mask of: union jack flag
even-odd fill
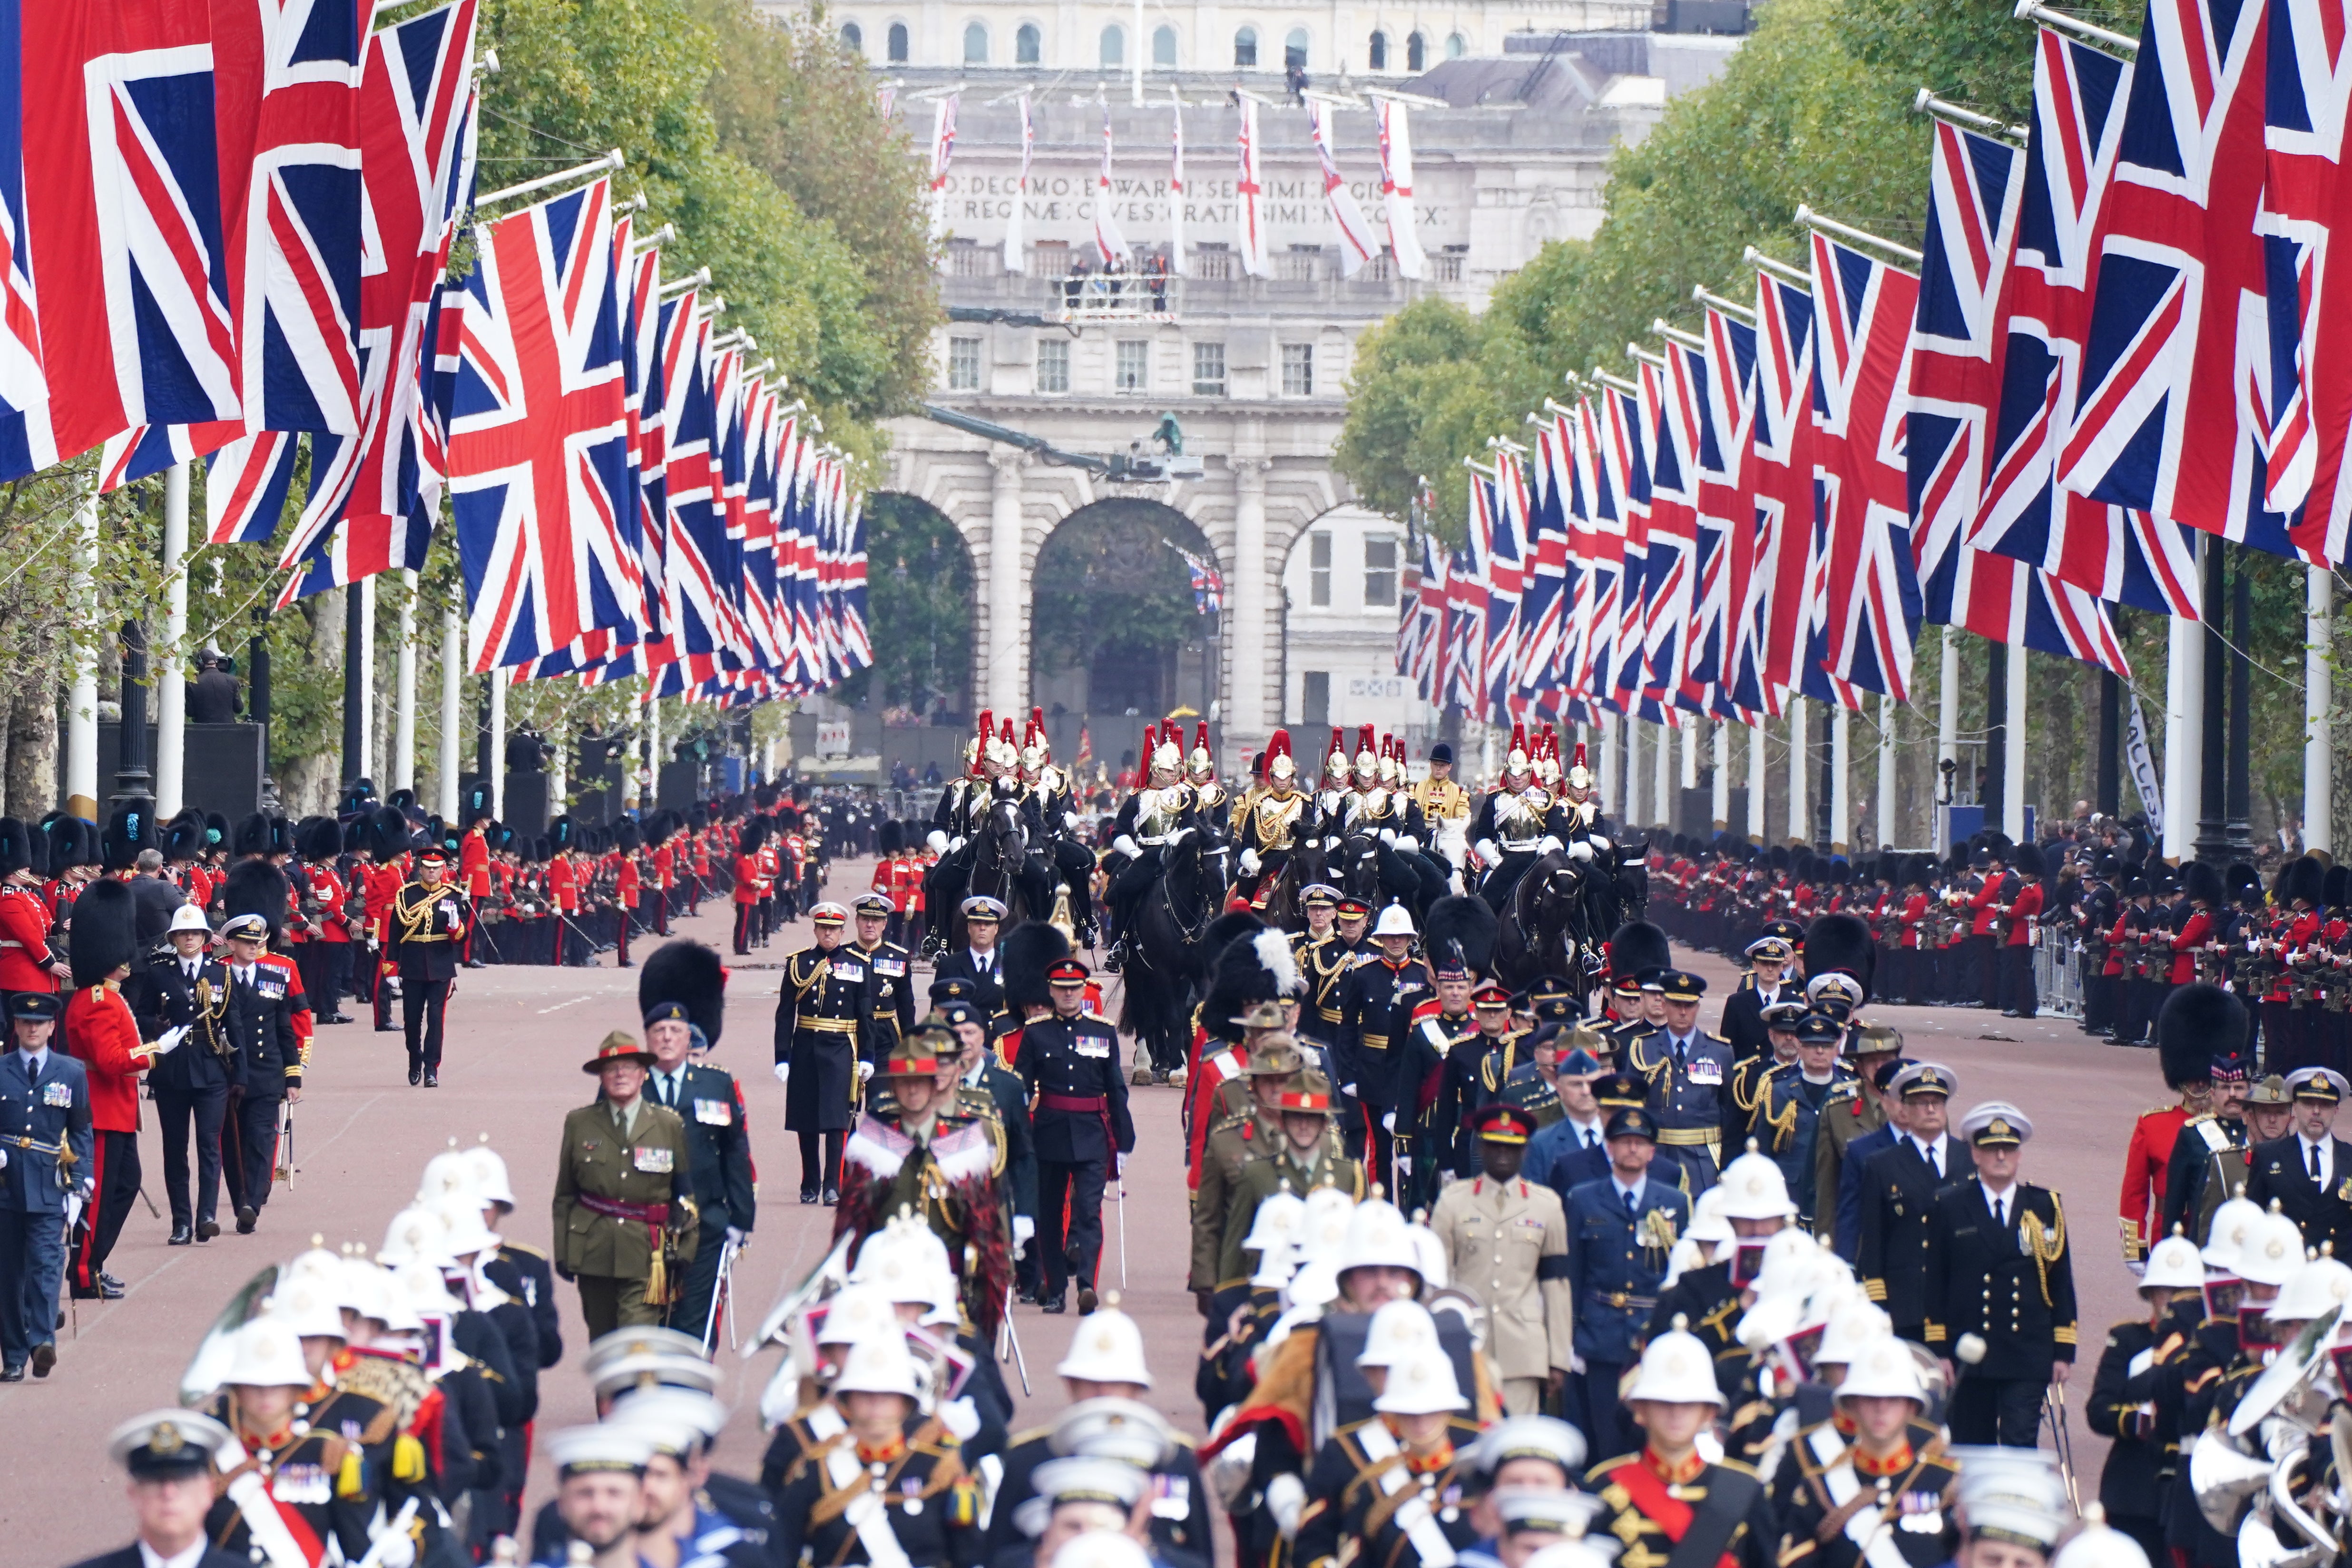
[[[1522,634],[1511,686],[1522,700],[1538,700],[1557,692],[1563,631],[1573,597],[1569,571],[1569,533],[1566,508],[1570,486],[1565,482],[1566,460],[1562,433],[1554,422],[1539,426],[1527,486],[1528,495],[1527,563],[1520,610]]]
[[[2090,311],[2088,289],[2093,236],[2120,139],[2131,67],[2101,51],[2044,28],[2038,40],[2033,124],[2022,167],[2021,205],[2015,216],[2013,249],[1986,275],[2000,297],[1992,317],[2003,336],[1992,346],[2000,386],[1981,498],[1967,535],[1969,545],[2021,559],[2102,599],[2195,619],[2198,595],[2193,557],[2180,526],[2061,489],[2053,479],[2067,410],[2074,404]],[[1937,199],[1951,202],[1954,219],[1988,233],[1993,226],[1960,207],[1982,199],[1989,177],[1977,165],[1999,171],[2004,195],[2019,184],[2014,150],[1977,138],[1961,144],[1968,157],[1937,160],[1936,178],[1963,181]]]
[[[1455,552],[1447,574],[1449,607],[1444,702],[1475,714],[1484,697],[1482,665],[1486,643],[1486,588],[1468,552]],[[1473,476],[1473,491],[1482,482]]]
[[[1756,546],[1752,436],[1757,333],[1752,321],[1714,305],[1706,306],[1704,372],[1698,382],[1696,508],[1703,565],[1695,604],[1690,679],[1716,688],[1720,707],[1724,687],[1741,660],[1748,626],[1732,612],[1735,605],[1745,607]]]
[[[449,439],[451,481],[477,669],[522,663],[564,649],[593,631],[642,625],[645,613],[639,561],[627,531],[625,387],[613,263],[610,182],[602,180],[482,227],[478,268],[467,289]]]
[[[2072,426],[2061,454],[2059,480],[2068,489],[2280,553],[2294,552],[2287,519],[2261,508],[2271,425],[2266,258],[2255,222],[2261,200],[2267,6],[2252,0],[2149,0],[2111,181],[2097,226],[2091,313]]]
[[[1931,200],[1911,343],[1906,442],[1906,491],[1916,563],[1927,620],[1968,629],[1994,641],[2065,655],[2124,672],[2127,667],[2103,603],[2082,589],[2005,555],[1974,548],[1967,537],[1983,487],[1983,454],[2000,386],[1998,303],[2001,272],[2012,254],[2022,191],[2021,155],[2005,144],[1940,122],[1936,131]]]
[[[1482,671],[1480,717],[1498,721],[1514,694],[1513,679],[1523,628],[1520,612],[1529,562],[1526,536],[1528,504],[1524,468],[1514,452],[1501,448],[1496,452],[1496,478],[1478,486],[1474,510],[1482,503],[1486,514],[1473,528],[1474,554],[1483,546],[1486,623]]]
[[[1663,367],[1642,363],[1643,404],[1651,424],[1651,499],[1649,530],[1649,600],[1644,656],[1650,674],[1644,699],[1655,704],[1697,711],[1699,693],[1688,676],[1701,543],[1697,526],[1696,441],[1701,419],[1699,402],[1704,387],[1703,351],[1668,340]]]
[[[40,338],[47,344],[70,343],[96,367],[89,373],[50,380],[48,411],[55,457],[68,459],[135,425],[234,420],[239,416],[237,350],[228,300],[216,142],[212,18],[205,0],[45,0],[23,16],[25,231],[31,243]]]
[[[24,94],[20,0],[0,0],[0,479],[21,477],[57,460],[46,415],[48,395],[26,223]]]
[[[1819,396],[1814,468],[1827,547],[1826,662],[1846,706],[1861,706],[1849,686],[1906,700],[1921,603],[1908,526],[1902,389],[1907,381],[1904,363],[1919,293],[1917,277],[1815,232],[1811,247]]]
[[[1190,574],[1192,589],[1195,599],[1196,614],[1203,616],[1223,611],[1224,585],[1222,575],[1212,563],[1180,548],[1176,552],[1186,562]]]
[[[1584,694],[1589,702],[1614,708],[1613,677],[1618,653],[1622,599],[1634,587],[1627,582],[1624,520],[1620,502],[1622,489],[1603,452],[1609,442],[1601,423],[1604,415],[1588,396],[1578,404],[1575,471],[1587,526],[1580,531],[1575,522],[1579,515],[1571,503],[1571,555],[1575,554],[1580,537],[1590,542],[1585,576],[1591,585],[1589,596],[1580,591],[1576,603],[1579,638],[1568,689]]]
[[[1427,701],[1442,691],[1439,672],[1444,645],[1447,587],[1445,554],[1439,550],[1434,535],[1424,528],[1420,538],[1421,564],[1407,611],[1412,626],[1409,658],[1400,666],[1399,674],[1413,678],[1419,697]]]
[[[1759,269],[1757,389],[1753,422],[1757,470],[1752,489],[1757,510],[1758,554],[1750,574],[1748,619],[1760,662],[1757,669],[1738,671],[1733,698],[1744,707],[1778,714],[1783,692],[1799,687],[1804,676],[1801,667],[1811,633],[1816,561],[1813,465],[1813,301],[1809,287]]]
[[[1651,494],[1649,429],[1638,385],[1606,385],[1601,394],[1601,419],[1597,434],[1599,455],[1618,508],[1622,564],[1612,665],[1609,671],[1605,697],[1620,710],[1655,720],[1658,716],[1655,704],[1643,700],[1649,680],[1645,657],[1651,578],[1649,548]]]

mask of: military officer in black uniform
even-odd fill
[[[464,893],[447,883],[448,855],[441,845],[425,845],[415,852],[415,879],[397,890],[390,911],[389,932],[398,967],[411,1086],[438,1087],[437,1070],[442,1058],[446,1007],[473,915]]]
[[[856,1116],[856,1100],[877,1063],[860,1050],[869,1033],[873,993],[864,963],[845,955],[841,941],[849,912],[837,902],[825,901],[811,910],[814,942],[787,959],[773,1033],[775,1077],[785,1089],[785,1128],[798,1134],[802,1161],[801,1203],[839,1202],[841,1152]]]
[[[273,1177],[281,1101],[301,1088],[302,1049],[292,1020],[298,994],[289,989],[293,966],[271,964],[265,950],[269,932],[267,916],[247,912],[230,917],[221,930],[229,949],[230,995],[225,1024],[236,1058],[234,1093],[225,1135],[224,1176],[236,1209],[237,1233],[249,1235],[257,1225],[258,1210],[267,1200]]]
[[[841,945],[841,961],[863,967],[869,1001],[861,1049],[861,1058],[873,1063],[885,1059],[915,1024],[911,956],[906,948],[885,938],[893,910],[889,898],[878,892],[867,892],[854,900],[855,939]]]
[[[956,1060],[958,1100],[963,1106],[992,1115],[1002,1129],[1004,1152],[1003,1193],[1011,1210],[1011,1234],[1016,1256],[1016,1279],[1023,1300],[1035,1300],[1039,1273],[1034,1245],[1038,1196],[1038,1168],[1034,1130],[1026,1089],[1020,1076],[1003,1065],[991,1047],[988,1023],[972,996],[955,993],[971,988],[971,982],[949,981],[933,985],[935,1015],[953,1034],[961,1052]]]
[[[1752,969],[1738,989],[1725,1000],[1720,1024],[1723,1034],[1732,1047],[1735,1060],[1743,1063],[1755,1057],[1769,1054],[1768,1024],[1762,1009],[1782,1001],[1804,1001],[1802,986],[1785,977],[1795,958],[1794,942],[1785,934],[1767,933],[1750,943],[1745,952]]]
[[[1097,1304],[1094,1282],[1104,1240],[1101,1206],[1106,1184],[1135,1143],[1116,1032],[1107,1021],[1083,1014],[1085,986],[1091,971],[1076,958],[1066,958],[1047,971],[1054,1014],[1028,1026],[1023,1033],[1017,1068],[1031,1092],[1038,1166],[1043,1310],[1064,1312],[1066,1281],[1076,1272],[1081,1312],[1092,1312]],[[1067,1236],[1062,1227],[1066,1194],[1069,1209]]]
[[[129,1546],[86,1559],[78,1568],[143,1568],[150,1563],[174,1563],[185,1568],[247,1568],[248,1559],[213,1546],[204,1526],[214,1500],[216,1450],[230,1440],[226,1429],[206,1415],[176,1408],[151,1411],[116,1427],[109,1441],[109,1454],[129,1473],[129,1496],[137,1520],[137,1539]]]
[[[1395,1173],[1392,1155],[1397,1064],[1408,1055],[1408,1037],[1417,1007],[1435,994],[1430,967],[1412,952],[1415,931],[1410,913],[1399,903],[1383,908],[1373,931],[1377,952],[1354,962],[1338,988],[1341,1019],[1331,1053],[1333,1086],[1358,1109],[1353,1125],[1343,1121],[1342,1131],[1350,1158],[1361,1159],[1370,1179],[1394,1186]]]
[[[1661,1177],[1678,1181],[1694,1199],[1717,1180],[1722,1163],[1723,1103],[1732,1069],[1731,1047],[1721,1036],[1700,1028],[1696,1016],[1706,984],[1702,977],[1680,970],[1662,969],[1643,979],[1644,994],[1654,989],[1664,1001],[1664,1026],[1632,1041],[1623,1060],[1648,1086],[1648,1107],[1657,1123]]]
[[[1648,1178],[1656,1131],[1648,1111],[1632,1106],[1612,1112],[1605,1124],[1608,1174],[1579,1184],[1564,1194],[1569,1240],[1568,1276],[1573,1299],[1575,1350],[1583,1366],[1567,1388],[1568,1413],[1587,1435],[1592,1455],[1604,1458],[1631,1450],[1638,1438],[1616,1394],[1622,1374],[1638,1357],[1674,1244],[1689,1226],[1692,1202],[1678,1187]]]
[[[668,998],[656,1001],[644,1015],[646,1042],[655,1060],[643,1091],[650,1100],[676,1111],[683,1121],[705,1243],[698,1247],[677,1300],[671,1307],[667,1324],[711,1345],[718,1321],[712,1310],[724,1254],[746,1244],[755,1223],[756,1205],[745,1105],[738,1081],[722,1068],[690,1059],[698,1044],[709,1045],[686,1000]],[[646,976],[656,976],[660,952],[646,961]]]
[[[1887,1311],[1898,1337],[1923,1342],[1928,1305],[1926,1289],[1937,1195],[1974,1171],[1967,1146],[1943,1131],[1942,1109],[1957,1085],[1951,1070],[1937,1063],[1916,1062],[1898,1071],[1891,1084],[1905,1107],[1906,1128],[1895,1132],[1893,1145],[1871,1156],[1862,1173],[1861,1237],[1855,1268],[1870,1299]]]
[[[2042,1399],[2051,1383],[2065,1383],[2076,1353],[2077,1319],[2065,1223],[2057,1194],[2019,1180],[2020,1149],[2032,1134],[2032,1123],[2014,1105],[1993,1100],[1972,1108],[1960,1124],[1976,1168],[1975,1177],[1954,1183],[1937,1195],[1929,1229],[1924,1341],[1949,1364],[1958,1363],[1948,1422],[1955,1442],[2035,1447]],[[1963,1336],[1983,1344],[1980,1359],[1969,1360]]]
[[[171,1029],[185,1028],[184,1047],[156,1057],[148,1076],[163,1130],[164,1180],[172,1216],[171,1246],[210,1241],[220,1234],[215,1214],[222,1173],[222,1131],[231,1088],[236,1080],[236,1060],[226,1025],[230,989],[228,967],[208,954],[212,933],[202,910],[189,904],[175,912],[164,944],[150,954],[142,972],[125,986],[143,1041],[155,1041]],[[193,1126],[196,1177],[193,1197],[190,1190],[188,1154]]]

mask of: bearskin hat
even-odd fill
[[[1024,1016],[1024,1009],[1049,1006],[1052,1001],[1047,974],[1049,968],[1072,952],[1068,939],[1059,931],[1041,921],[1029,920],[1013,926],[1003,938],[1001,968],[1007,1007],[1017,1019]]]
[[[689,807],[686,815],[687,830],[692,833],[703,832],[709,826],[709,816],[707,808],[699,804]]]
[[[1243,1028],[1234,1021],[1256,1005],[1301,993],[1301,979],[1286,933],[1252,920],[1251,928],[1236,933],[1215,953],[1209,989],[1198,1016],[1202,1026],[1212,1037],[1228,1040],[1240,1040]]]
[[[2242,904],[2261,901],[2262,887],[2258,874],[2251,865],[2244,862],[2232,862],[2224,872],[2224,880],[2231,901]]]
[[[341,793],[338,807],[338,815],[354,815],[370,807],[374,801],[376,791],[372,780],[362,777],[354,781]]]
[[[410,831],[407,821],[399,809],[387,805],[374,810],[364,818],[363,848],[379,863],[388,863],[408,849]]]
[[[709,1044],[715,1047],[719,1040],[724,1018],[726,970],[719,952],[700,942],[681,939],[664,943],[643,961],[638,984],[638,1002],[641,1017],[663,1002],[677,1002],[687,1008],[690,1021],[700,1029]]]
[[[133,961],[137,953],[135,898],[127,883],[109,879],[93,882],[82,889],[72,909],[69,946],[73,984],[76,989],[101,984],[113,971]]]
[[[903,846],[903,832],[899,823],[895,820],[884,820],[877,831],[877,847],[879,854],[885,857],[895,857],[901,852]]]
[[[1816,918],[1807,929],[1803,946],[1804,964],[1808,976],[1840,971],[1853,976],[1862,986],[1867,1002],[1874,978],[1875,947],[1867,924],[1856,915],[1832,912]]]
[[[613,828],[614,846],[624,852],[633,853],[642,847],[644,841],[643,832],[635,819],[624,816],[614,823]]]
[[[167,825],[163,832],[163,851],[167,861],[194,861],[205,847],[205,829],[202,815],[192,808],[181,813]]]
[[[1778,871],[1790,870],[1792,858],[1789,847],[1785,845],[1772,845],[1769,849],[1767,858],[1768,863],[1771,869]]]
[[[368,814],[363,813],[347,819],[341,826],[341,853],[347,855],[357,854],[366,847]]]
[[[2181,886],[2187,897],[2192,900],[2201,901],[2217,910],[2227,901],[2227,890],[2221,871],[2210,864],[2192,860],[2183,864]]]
[[[494,815],[492,791],[486,782],[478,781],[464,786],[461,795],[459,822],[468,830],[477,822],[489,818]]]
[[[20,820],[13,817],[0,816],[0,878],[5,878],[24,869],[45,869],[47,844]]]
[[[751,797],[754,804],[758,809],[764,812],[773,809],[778,803],[780,793],[778,786],[772,784],[761,784],[754,786]]]
[[[231,854],[238,858],[268,854],[270,850],[270,825],[268,817],[257,811],[242,818],[236,826],[230,846]]]
[[[291,856],[296,850],[294,824],[281,815],[273,815],[268,818],[269,829],[268,854]]]
[[[230,867],[221,894],[225,919],[242,914],[260,914],[268,922],[273,942],[281,932],[289,908],[289,886],[284,872],[265,861],[246,859]]]
[[[2012,853],[2010,864],[2021,876],[2032,879],[2039,879],[2046,874],[2047,867],[2045,858],[2041,849],[2032,843],[2019,845]]]
[[[649,848],[656,848],[675,832],[675,819],[672,813],[659,809],[643,823],[645,846]]]
[[[767,844],[769,834],[769,824],[764,816],[753,816],[746,821],[740,831],[738,853],[744,856],[756,855]]]
[[[46,874],[56,877],[69,868],[98,865],[99,858],[96,831],[90,824],[72,816],[58,814],[47,822],[44,829],[47,850]]]
[[[1648,969],[1671,967],[1672,961],[1671,947],[1665,932],[1653,923],[1636,921],[1621,924],[1609,942],[1610,970],[1612,979],[1637,974]]]
[[[331,864],[341,851],[342,835],[340,824],[332,817],[320,816],[307,819],[302,823],[299,836],[301,858],[309,865]]]
[[[1452,895],[1439,899],[1431,907],[1423,922],[1422,948],[1434,970],[1449,965],[1458,953],[1460,963],[1475,975],[1483,976],[1489,973],[1498,925],[1495,912],[1482,898],[1465,895]]]
[[[2209,1079],[2212,1059],[2238,1053],[2244,1048],[2248,1022],[2247,1011],[2237,996],[2210,983],[2195,982],[2176,988],[2161,1005],[2157,1024],[2159,1063],[2167,1083],[2175,1089]]]
[[[2273,881],[2273,894],[2279,906],[2284,909],[2300,901],[2318,907],[2325,896],[2327,868],[2315,857],[2305,855],[2284,863]]]
[[[102,867],[109,871],[131,869],[140,852],[157,846],[157,830],[152,810],[143,804],[119,807],[109,820],[101,837]]]

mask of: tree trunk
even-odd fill
[[[36,679],[22,685],[10,703],[6,716],[5,779],[0,779],[0,806],[30,826],[45,814],[58,795],[58,693],[54,679]]]

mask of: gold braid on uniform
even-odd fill
[[[1768,1087],[1759,1097],[1761,1107],[1758,1121],[1758,1126],[1772,1128],[1775,1134],[1771,1147],[1775,1153],[1782,1152],[1795,1136],[1798,1110],[1796,1099],[1791,1098],[1783,1102],[1780,1112],[1777,1115],[1769,1110],[1769,1091]]]
[[[2054,1223],[2046,1226],[2039,1215],[2028,1210],[2020,1218],[2020,1231],[2027,1250],[2035,1261],[2040,1286],[2045,1308],[2054,1308],[2049,1283],[2049,1266],[2062,1258],[2066,1242],[2063,1213],[2053,1193]]]

